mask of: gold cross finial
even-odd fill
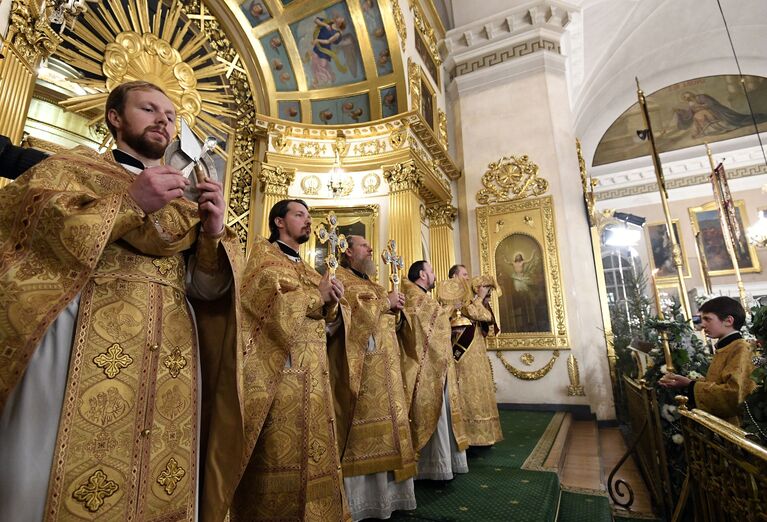
[[[390,267],[390,280],[392,283],[394,291],[399,291],[399,286],[401,281],[400,272],[404,267],[404,262],[401,256],[398,255],[395,240],[388,240],[387,247],[382,253],[382,259]]]
[[[328,243],[328,252],[326,258],[325,263],[330,273],[331,278],[335,278],[335,273],[339,262],[337,256],[338,251],[340,256],[347,250],[348,244],[344,234],[338,234],[337,231],[338,224],[337,217],[333,211],[330,211],[326,217],[328,227],[327,230],[324,223],[320,225],[315,232],[321,244]]]

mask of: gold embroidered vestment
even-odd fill
[[[465,303],[461,310],[462,314],[474,323],[475,329],[471,344],[461,358],[455,363],[458,387],[469,445],[474,446],[488,446],[503,440],[496,399],[492,372],[487,354],[485,333],[487,325],[494,327],[493,315],[477,298]]]
[[[721,418],[735,425],[739,425],[739,406],[754,389],[756,384],[750,377],[753,371],[752,354],[749,342],[743,339],[739,339],[716,351],[704,380],[697,381],[694,386],[695,407]]]
[[[451,342],[451,329],[449,319],[450,310],[440,304],[418,286],[409,281],[404,281],[402,288],[406,301],[404,311],[405,321],[397,334],[401,350],[401,362],[405,392],[408,404],[413,446],[417,453],[426,445],[436,428],[442,405],[444,385],[447,381],[451,413],[451,424],[459,451],[465,450],[468,444],[458,391],[457,381]]]
[[[263,238],[256,238],[242,280],[242,301],[246,358],[243,396],[244,400],[246,448],[243,474],[235,493],[230,518],[237,521],[276,520],[338,521],[350,519],[344,493],[335,429],[335,419],[329,376],[323,300],[318,288],[320,275],[301,261],[295,262]]]
[[[111,152],[103,157],[84,147],[45,160],[0,191],[0,323],[0,409],[19,381],[42,336],[67,304],[80,293],[79,310],[50,479],[45,520],[78,520],[104,517],[113,520],[195,520],[198,447],[199,365],[197,337],[185,293],[186,251],[196,252],[199,266],[211,271],[228,269],[217,264],[220,257],[234,269],[239,247],[231,231],[221,240],[198,235],[199,221],[196,204],[179,198],[147,217],[126,193],[134,177],[112,159]],[[196,316],[201,329],[205,322],[205,313]],[[211,347],[199,346],[202,353]]]
[[[397,479],[402,480],[415,475],[415,458],[412,446],[400,365],[399,347],[396,335],[396,315],[390,312],[387,291],[375,282],[356,276],[350,269],[339,268],[335,276],[344,284],[344,299],[349,305],[351,316],[344,329],[335,335],[329,351],[331,362],[331,381],[333,385],[344,476],[366,475],[383,471],[398,470]],[[343,373],[348,367],[350,375]]]

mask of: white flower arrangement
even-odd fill
[[[682,434],[678,433],[672,436],[672,441],[676,444],[681,446],[684,442],[684,438]]]
[[[663,404],[661,410],[661,415],[664,419],[670,423],[675,422],[679,417],[678,411],[676,406],[668,404]]]
[[[668,369],[666,364],[662,364],[660,370],[662,374],[664,374],[668,373]]]
[[[704,376],[698,372],[694,370],[691,370],[687,375],[688,378],[694,380],[699,380],[703,378]]]

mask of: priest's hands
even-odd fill
[[[491,288],[491,287],[486,286],[482,286],[478,288],[477,295],[480,299],[483,302],[488,295]]]
[[[403,309],[405,304],[405,295],[396,291],[392,291],[388,296],[389,306],[391,311],[399,311]]]
[[[190,183],[179,171],[169,166],[152,166],[144,170],[137,175],[127,190],[129,194],[142,210],[147,214],[154,212],[162,208],[170,201],[183,196],[185,187]]]
[[[336,278],[331,279],[329,271],[327,271],[320,281],[319,288],[320,293],[325,304],[337,304],[342,297],[344,292],[343,284]]]
[[[205,181],[197,184],[196,188],[199,193],[198,204],[198,210],[204,233],[213,236],[219,235],[224,230],[224,224],[225,206],[223,194],[223,190],[221,182],[206,177]]]
[[[688,386],[692,382],[689,378],[679,375],[672,373],[666,373],[657,383],[666,388],[684,388]]]

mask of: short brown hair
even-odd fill
[[[167,96],[164,90],[158,86],[150,82],[144,81],[131,81],[119,85],[109,93],[105,106],[105,111],[104,115],[106,124],[113,137],[116,138],[116,130],[109,120],[108,115],[112,109],[116,110],[118,114],[122,115],[125,105],[128,93],[133,90],[155,90]]]
[[[699,307],[699,313],[711,313],[717,316],[722,322],[729,316],[733,316],[733,327],[737,332],[744,326],[746,318],[746,314],[745,310],[739,301],[733,298],[726,296],[718,296],[707,301]]]

